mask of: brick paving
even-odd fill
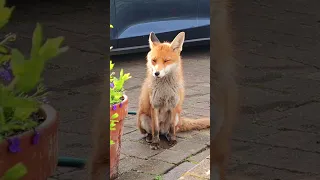
[[[320,2],[315,0],[285,0],[281,1],[251,0],[234,3],[233,25],[236,35],[236,50],[237,58],[242,66],[240,80],[242,100],[241,107],[241,116],[232,141],[233,153],[230,158],[229,173],[230,179],[303,180],[319,179],[320,159],[319,110],[320,104],[320,65],[319,56],[320,14],[318,10]],[[66,37],[66,42],[71,48],[67,53],[50,62],[45,75],[46,83],[52,91],[50,98],[51,104],[60,112],[61,122],[59,130],[59,155],[86,158],[90,149],[91,116],[98,100],[103,75],[108,62],[104,55],[108,48],[105,28],[107,13],[102,2],[80,2],[76,3],[55,1],[56,2],[38,2],[36,6],[19,3],[12,21],[4,31],[18,33],[17,47],[27,50],[31,40],[32,31],[37,20],[44,25],[45,33],[49,37],[61,35]],[[184,133],[179,134],[178,144],[172,148],[166,147],[157,151],[150,151],[135,128],[135,116],[129,115],[125,122],[125,134],[124,134],[120,169],[121,175],[119,179],[144,179],[149,180],[159,175],[169,180],[178,178],[208,156],[208,131]],[[191,117],[209,116],[209,50],[196,48],[195,50],[187,50],[183,53],[186,79],[187,93],[184,115]],[[123,68],[134,76],[126,85],[130,110],[136,110],[140,84],[144,77],[145,53],[136,55],[113,57],[118,69]],[[59,168],[52,179],[85,179],[86,169]]]
[[[234,2],[233,15],[233,28],[236,34],[236,50],[237,58],[242,66],[240,70],[240,80],[242,100],[241,107],[242,113],[233,137],[233,151],[229,168],[230,179],[289,180],[312,179],[319,179],[320,159],[320,125],[319,121],[320,75],[319,47],[320,27],[320,14],[316,7],[320,6],[320,2],[315,0],[306,1],[302,0],[285,0],[281,1],[253,0],[249,1]]]

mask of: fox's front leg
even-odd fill
[[[152,124],[152,141],[151,146],[150,146],[152,150],[160,149],[159,148],[159,141],[160,143],[159,133],[160,129],[159,128],[159,109],[157,108],[152,108],[151,112]]]
[[[174,109],[172,109],[170,115],[171,115],[170,122],[169,137],[170,137],[169,140],[169,145],[172,146],[176,144],[177,143],[176,132],[176,121],[178,117],[177,111],[174,107]]]

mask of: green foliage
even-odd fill
[[[159,175],[155,177],[154,180],[163,180],[163,179],[161,175]]]
[[[123,101],[124,89],[124,87],[123,86],[126,81],[131,78],[130,73],[126,73],[125,75],[122,68],[119,75],[119,78],[115,77],[115,73],[113,72],[110,73],[110,106],[117,104]],[[116,126],[118,115],[117,113],[114,113],[110,119],[110,131],[114,131]],[[110,71],[112,71],[114,67],[114,63],[110,60]],[[110,137],[110,145],[111,145],[115,144],[113,140]],[[111,26],[110,24],[110,28],[113,28],[112,24]],[[112,47],[109,48],[112,49]]]
[[[6,1],[4,0],[0,0],[0,29],[5,26],[8,22],[14,9],[14,7],[9,8],[5,7],[5,5]]]
[[[27,174],[27,170],[25,166],[21,163],[19,163],[17,164],[5,172],[5,173],[1,178],[0,176],[0,180],[16,180],[20,179]]]
[[[67,47],[62,48],[60,47],[64,39],[63,37],[51,38],[48,39],[44,42],[43,34],[41,25],[37,24],[33,33],[30,57],[27,57],[22,54],[20,50],[16,49],[10,49],[6,44],[7,42],[15,40],[15,35],[11,34],[7,35],[4,40],[0,44],[0,66],[6,63],[10,63],[11,69],[13,75],[11,80],[8,85],[0,84],[0,141],[5,138],[10,136],[17,132],[26,131],[38,125],[38,123],[32,119],[31,115],[39,110],[41,104],[41,100],[47,94],[42,82],[42,75],[47,61],[59,55],[67,50]],[[4,8],[5,2],[4,0],[0,0],[0,28],[4,26],[7,23],[14,8]]]
[[[110,131],[112,131],[116,130],[115,125],[116,127],[116,122],[118,122],[116,119],[118,118],[118,114],[116,113],[111,116],[110,125]],[[110,145],[111,145],[115,144],[113,140],[111,138],[110,140]]]
[[[115,73],[113,71],[110,75],[110,105],[113,105],[121,102],[124,92],[124,84],[127,80],[131,78],[130,73],[128,73],[124,74],[123,69],[121,69],[119,74],[119,78],[115,77],[114,76]],[[111,60],[110,63],[110,71],[112,71],[114,66],[114,62],[113,64]]]

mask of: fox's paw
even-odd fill
[[[159,143],[151,143],[150,147],[152,150],[156,150],[160,149],[160,147]]]
[[[175,146],[173,145],[177,144],[177,140],[173,140],[171,139],[168,144],[170,145],[168,146]]]
[[[151,143],[152,141],[152,134],[147,134],[146,139],[145,139],[147,143]]]

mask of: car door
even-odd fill
[[[115,6],[115,0],[110,0],[110,25],[111,23],[114,27],[115,25],[115,14],[116,16],[115,11],[116,13]],[[111,47],[112,45],[115,50],[117,47],[117,33],[116,28],[112,28],[111,30],[110,28],[110,39]]]
[[[197,32],[198,36],[197,39],[208,38],[210,38],[210,0],[198,0],[199,3],[198,8],[198,15],[197,28]]]
[[[115,29],[114,33],[117,40],[117,48],[124,48],[142,46],[148,45],[148,36],[150,32],[155,32],[161,41],[171,41],[179,31],[186,31],[186,40],[194,38],[197,25],[199,0],[114,0],[115,16],[114,21]]]

